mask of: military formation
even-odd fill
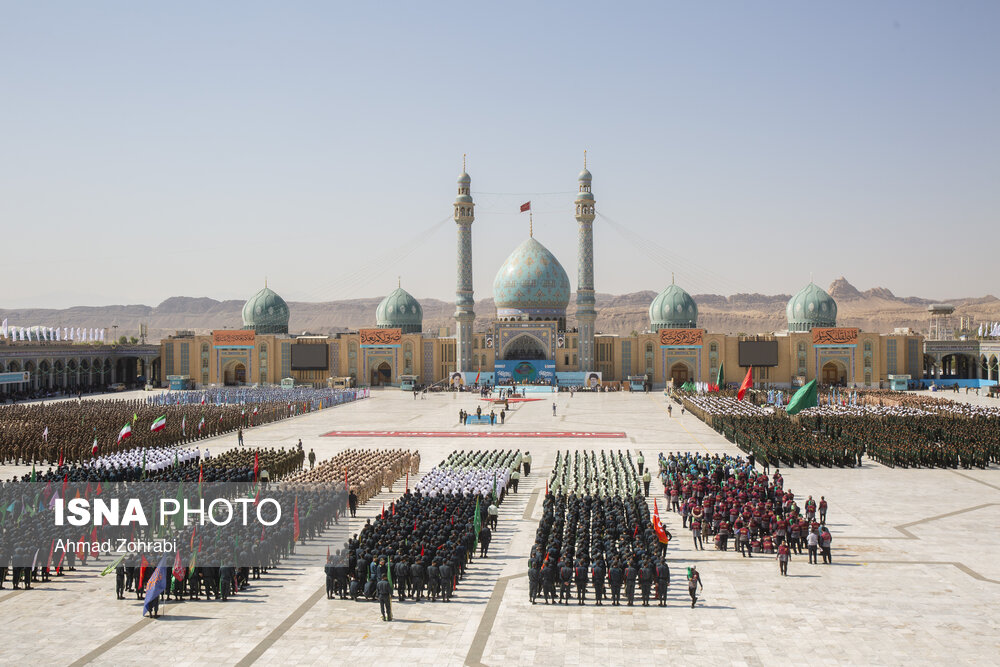
[[[339,453],[332,458],[308,470],[304,470],[290,478],[289,482],[325,483],[342,482],[346,484],[355,498],[356,503],[363,504],[386,488],[391,489],[395,482],[409,475],[419,473],[420,459],[419,453],[401,449],[389,450],[366,450],[350,449]]]
[[[498,521],[499,507],[507,490],[500,486],[485,493],[478,486],[470,491],[450,485],[446,488],[436,486],[434,496],[421,489],[408,490],[350,540],[346,553],[332,554],[327,569],[328,597],[355,600],[379,600],[384,621],[392,618],[390,594],[399,601],[451,602],[475,556],[488,557],[488,548]],[[455,452],[427,475],[438,480],[440,471],[453,470],[475,476],[477,462],[490,472],[513,464],[520,455],[516,452]]]
[[[634,606],[637,589],[642,606],[648,606],[653,598],[659,606],[666,606],[671,572],[665,558],[668,534],[652,520],[640,486],[643,462],[633,462],[630,452],[565,452],[558,455],[543,505],[543,513],[529,557],[529,601],[535,605],[540,597],[547,604],[586,604],[591,590],[595,605],[620,606],[623,592],[626,606]],[[692,608],[697,599],[692,595]]]
[[[357,393],[334,390],[310,390],[312,398],[293,401],[276,392],[235,394],[238,389],[220,390],[211,395],[207,392],[185,392],[183,401],[178,393],[133,400],[75,401],[0,406],[0,464],[55,464],[59,462],[80,462],[94,457],[138,448],[175,446],[257,425],[276,421],[348,400],[353,400]],[[234,402],[240,394],[246,401]]]
[[[855,467],[862,465],[864,455],[889,467],[983,468],[1000,461],[1000,409],[955,403],[942,399],[878,391],[872,397],[865,391],[857,391],[852,402],[827,402],[790,417],[783,411],[739,401],[732,397],[705,395],[684,397],[684,405],[743,450],[754,455],[761,464],[773,466]]]
[[[826,522],[829,506],[825,497],[803,499],[784,487],[784,479],[777,468],[771,477],[756,470],[754,459],[726,455],[670,452],[658,456],[658,474],[664,486],[665,502],[682,518],[682,528],[690,531],[693,547],[702,551],[707,543],[722,551],[728,551],[731,544],[744,558],[753,558],[753,554],[776,554],[783,544],[792,552],[799,553],[810,547],[810,539],[818,547],[825,543],[824,562],[827,562],[832,541]]]

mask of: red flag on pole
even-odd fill
[[[741,384],[737,394],[737,400],[742,401],[745,394],[746,390],[752,387],[753,383],[752,373],[753,367],[751,366],[748,370],[746,375],[744,379]]]
[[[406,479],[405,490],[407,491],[409,490],[408,481],[409,472],[407,471],[406,475]]]
[[[381,514],[381,518],[384,519],[385,517],[385,506],[383,501],[383,505]]]
[[[395,506],[394,502],[390,504],[391,511],[391,515],[394,516],[395,516]]]
[[[63,451],[61,448],[60,451],[58,463],[58,467],[62,467],[64,462],[64,458]]]
[[[300,534],[299,511],[296,495],[293,510],[293,541],[298,541]]]
[[[179,582],[183,580],[187,569],[183,567],[181,563],[179,549],[175,554],[175,559],[172,573],[175,580]]]
[[[255,483],[258,479],[259,469],[259,452],[255,452],[254,473],[254,477]]]
[[[520,212],[525,212],[531,210],[531,204],[530,199],[529,201],[525,203],[520,206]]]

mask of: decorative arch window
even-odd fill
[[[714,353],[717,354],[718,352],[718,344],[715,340],[710,343],[709,350],[710,348],[710,353]]]

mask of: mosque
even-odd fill
[[[193,385],[255,383],[342,384],[396,386],[513,382],[570,386],[600,385],[630,388],[657,388],[689,381],[715,383],[722,368],[724,383],[740,383],[751,365],[756,383],[779,388],[797,387],[814,378],[825,384],[877,388],[924,376],[923,336],[905,329],[886,335],[837,326],[837,303],[822,288],[810,282],[788,301],[786,331],[750,336],[711,333],[698,327],[698,305],[674,280],[649,305],[649,330],[629,337],[596,332],[593,230],[596,211],[591,172],[585,168],[578,176],[578,192],[574,202],[577,227],[576,321],[568,322],[566,313],[572,293],[569,275],[556,257],[530,233],[501,265],[492,284],[496,312],[477,314],[488,322],[475,330],[472,236],[475,206],[469,173],[461,173],[453,211],[457,234],[455,336],[423,331],[421,304],[400,285],[377,306],[373,328],[343,334],[293,336],[288,333],[289,307],[283,299],[266,286],[248,300],[242,311],[243,329],[214,331],[210,336],[181,332],[160,342],[164,377],[184,377]]]

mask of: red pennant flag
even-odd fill
[[[300,534],[299,511],[296,495],[293,510],[293,541],[298,541]]]
[[[385,517],[385,512],[386,514],[385,508],[384,501],[383,504],[381,515],[381,518],[384,519]]]
[[[179,581],[183,580],[186,572],[186,568],[181,564],[180,555],[178,550],[175,555],[175,559],[172,573],[175,580],[179,582]]]
[[[525,203],[520,206],[520,212],[525,212],[530,210],[531,208],[531,204],[530,199],[529,201]]]
[[[636,525],[635,528],[633,535],[633,537],[637,536],[638,531],[639,527],[640,526]]]
[[[91,494],[91,488],[89,480],[88,482],[85,490],[84,497],[85,499],[89,499],[89,495]]]
[[[391,511],[391,515],[394,516],[395,516],[395,506],[394,502],[390,504]]]
[[[99,481],[95,491],[95,496],[100,495],[102,492],[101,482]]]
[[[414,520],[413,531],[416,532],[417,528],[417,519],[415,518]]]
[[[259,473],[259,452],[255,452],[254,473],[254,479],[256,483]]]
[[[91,556],[97,556],[98,552],[97,539],[97,526],[94,526],[91,535],[90,539],[91,543]]]
[[[61,448],[60,451],[58,463],[58,467],[62,467],[64,462],[64,456],[63,451]]]
[[[326,557],[327,561],[331,560],[330,559],[330,548],[331,547],[327,546]]]
[[[408,480],[409,472],[407,471],[406,475],[406,479],[405,490],[408,491],[409,489]]]
[[[196,533],[197,528],[197,524],[193,528],[189,544],[189,550],[193,550],[194,541]]]
[[[47,561],[46,568],[51,568],[52,558],[54,550],[54,545],[55,541],[53,538],[51,545],[50,550]]]
[[[423,557],[424,555],[424,546],[422,546],[421,549],[420,556]]]
[[[141,587],[144,583],[144,572],[148,565],[148,562],[144,554],[141,559],[139,578],[138,582],[137,587]]]
[[[737,394],[737,400],[742,401],[745,393],[747,389],[751,388],[753,384],[752,373],[753,367],[751,366],[748,370],[746,375],[744,379],[741,384]]]

